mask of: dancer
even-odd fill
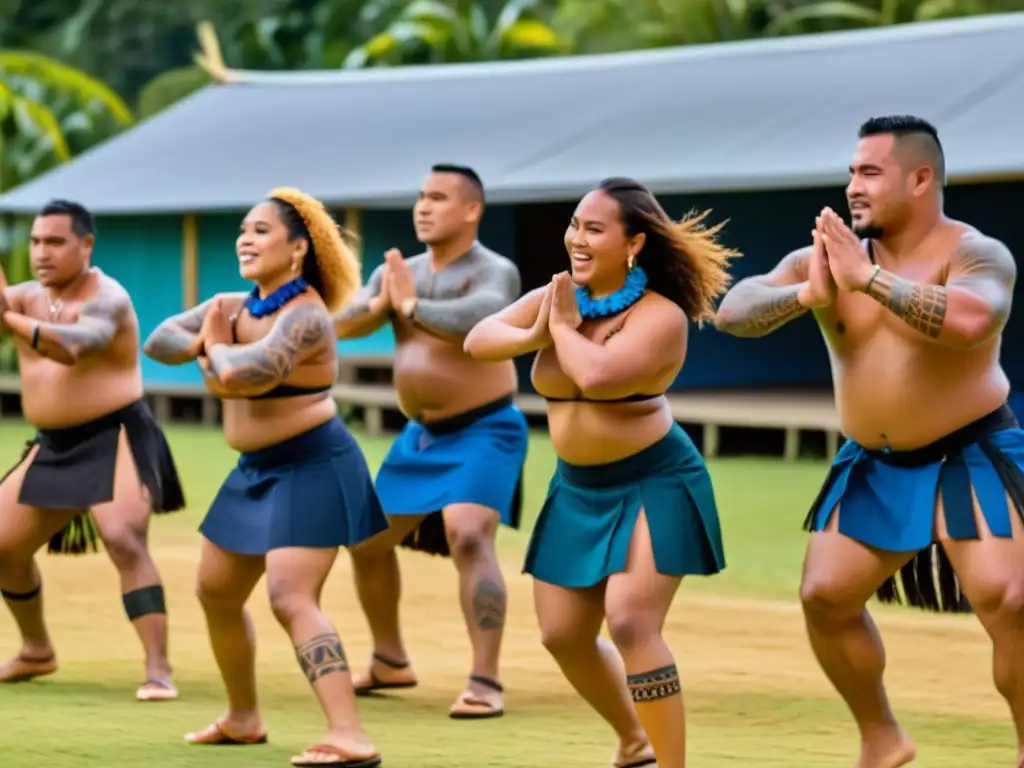
[[[330,764],[352,768],[374,768],[382,760],[360,724],[346,658],[338,635],[319,607],[321,591],[341,546],[354,545],[387,528],[361,449],[339,419],[330,391],[337,375],[337,350],[330,313],[346,303],[360,283],[360,266],[326,209],[316,200],[293,188],[275,189],[246,215],[236,245],[242,277],[256,283],[250,294],[222,294],[161,324],[146,341],[145,352],[158,361],[175,365],[198,359],[209,389],[223,399],[225,440],[242,455],[214,500],[199,530],[204,537],[197,591],[207,619],[212,648],[228,693],[228,712],[204,730],[186,735],[186,741],[201,745],[265,743],[267,731],[256,701],[254,629],[244,603],[265,571],[272,612],[291,637],[300,666],[318,698],[329,724],[325,739],[291,760],[297,766]]]
[[[484,203],[483,185],[475,172],[462,166],[436,165],[425,181],[414,209],[415,232],[428,251],[406,260],[394,249],[351,304],[335,318],[338,338],[364,337],[390,320],[396,336],[394,379],[401,410],[410,419],[388,452],[375,482],[391,528],[373,540],[351,550],[358,594],[373,635],[374,651],[367,672],[355,679],[357,693],[411,687],[417,684],[399,628],[400,577],[395,547],[402,543],[418,550],[452,557],[460,578],[460,600],[474,654],[469,684],[450,709],[451,718],[499,717],[504,712],[499,657],[506,613],[506,589],[494,546],[499,523],[519,528],[522,472],[529,440],[526,419],[513,402],[518,380],[512,362],[478,363],[462,350],[463,337],[479,320],[513,302],[520,293],[520,277],[515,264],[481,245],[477,239]]]
[[[966,224],[943,215],[944,155],[935,127],[918,117],[892,116],[870,119],[861,127],[847,191],[853,230],[827,207],[816,220],[811,246],[790,254],[769,274],[740,281],[721,303],[717,327],[738,336],[762,336],[811,309],[830,352],[838,411],[847,441],[839,452],[807,519],[810,536],[800,589],[810,642],[821,666],[851,710],[861,734],[860,768],[893,768],[914,761],[916,748],[893,714],[883,685],[884,649],[865,605],[875,591],[887,603],[900,600],[894,576],[900,569],[906,601],[931,610],[959,611],[962,591],[993,641],[995,685],[1009,703],[1018,732],[1020,766],[1024,766],[1024,563],[1024,473],[1024,436],[1006,402],[1010,384],[998,361],[1002,332],[1009,315],[1016,276],[1015,261],[1005,245]]]
[[[721,226],[702,228],[706,213],[673,222],[646,187],[628,178],[606,179],[579,202],[564,238],[572,269],[475,327],[466,340],[466,349],[480,361],[506,360],[538,349],[531,374],[535,388],[548,402],[549,427],[559,462],[527,551],[525,571],[534,577],[536,607],[544,643],[576,690],[615,730],[620,740],[614,763],[619,768],[653,765],[680,768],[685,765],[685,720],[679,675],[671,652],[661,635],[663,622],[684,575],[713,575],[726,567],[713,486],[701,456],[672,415],[664,394],[684,365],[689,320],[700,321],[713,315],[713,301],[728,286],[728,261],[737,254],[714,241]],[[597,636],[606,617],[614,647]]]
[[[120,284],[90,263],[96,232],[90,211],[74,201],[53,200],[42,209],[31,225],[30,262],[37,279],[9,287],[0,272],[0,319],[4,330],[13,334],[18,355],[23,413],[38,432],[0,484],[0,591],[18,626],[23,643],[19,654],[0,666],[0,683],[24,681],[55,673],[59,664],[43,618],[42,580],[33,556],[49,540],[49,552],[79,555],[95,549],[99,537],[120,576],[123,607],[139,636],[145,652],[146,682],[135,692],[138,701],[164,701],[178,697],[168,657],[167,614],[162,580],[146,544],[150,514],[180,511],[185,503],[173,457],[162,431],[143,398],[138,321],[131,299]]]

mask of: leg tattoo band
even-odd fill
[[[311,684],[329,674],[337,672],[348,672],[349,669],[340,639],[337,634],[323,634],[315,637],[303,644],[296,647],[296,655],[303,673]]]
[[[681,685],[676,665],[672,664],[649,672],[627,676],[627,683],[634,702],[649,702],[670,697],[681,693]]]
[[[13,602],[26,602],[34,599],[40,595],[41,591],[41,585],[30,591],[23,593],[17,593],[4,590],[0,590],[0,594],[5,600]]]
[[[129,620],[133,621],[143,616],[151,614],[165,614],[166,610],[163,586],[155,585],[123,594],[123,605]]]

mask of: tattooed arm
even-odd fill
[[[253,396],[269,391],[282,382],[297,366],[317,353],[334,345],[335,339],[331,316],[321,304],[308,301],[283,310],[266,336],[250,344],[214,344],[206,349],[208,372],[227,390]]]
[[[71,324],[61,324],[46,322],[9,310],[3,313],[3,323],[14,334],[35,348],[36,352],[63,365],[73,365],[82,358],[105,349],[113,340],[124,322],[131,317],[131,300],[122,287],[111,281],[102,280],[96,294],[83,304],[76,322]]]
[[[412,319],[414,323],[427,331],[446,339],[462,339],[481,321],[510,305],[518,299],[521,288],[521,280],[517,266],[509,260],[501,259],[488,264],[482,269],[466,294],[452,299],[436,299],[421,298],[417,299]]]
[[[773,270],[766,274],[749,277],[738,282],[731,288],[722,300],[714,321],[717,329],[734,336],[752,338],[765,336],[805,313],[808,309],[801,302],[801,292],[808,284],[808,265],[812,250],[811,246],[790,253],[779,262]]]
[[[985,343],[1001,332],[1009,316],[1016,277],[1016,265],[1012,254],[1002,242],[974,231],[964,233],[960,244],[951,261],[946,286],[916,283],[881,269],[864,291],[917,331],[943,345],[956,349],[970,349]]]
[[[384,325],[390,318],[390,305],[382,295],[385,264],[376,268],[365,285],[358,291],[349,303],[335,314],[333,319],[336,338],[341,339],[361,338],[370,335]]]
[[[202,341],[199,336],[205,317],[217,296],[187,311],[166,319],[150,334],[143,347],[144,354],[156,361],[169,365],[179,365],[194,361],[202,351]],[[247,295],[243,293],[232,293],[219,295],[222,300],[239,302]]]

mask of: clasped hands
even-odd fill
[[[553,330],[560,327],[575,330],[581,325],[582,321],[576,294],[576,286],[568,272],[562,272],[555,275],[545,289],[535,322],[532,328],[531,338],[541,339]]]
[[[408,318],[415,310],[417,298],[414,277],[399,249],[393,248],[385,252],[385,263],[382,273],[382,281],[380,293],[370,301],[370,310],[376,314],[395,310]]]
[[[807,282],[798,295],[801,305],[808,308],[828,307],[834,300],[838,290],[846,292],[859,292],[865,289],[875,272],[875,268],[860,241],[839,215],[827,206],[815,220],[815,227],[812,231],[813,244],[812,253],[809,261]]]

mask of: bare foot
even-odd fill
[[[412,669],[408,660],[398,661],[374,652],[367,672],[353,674],[352,681],[356,695],[363,696],[379,690],[414,688],[418,683],[417,677]]]
[[[196,732],[190,732],[184,736],[184,740],[190,743],[200,745],[229,745],[262,744],[267,742],[267,734],[265,726],[258,713],[233,713],[229,712],[204,729]]]
[[[36,650],[23,650],[7,662],[0,666],[0,683],[11,683],[24,682],[39,677],[51,675],[57,671],[58,667],[53,649]]]
[[[295,766],[342,765],[352,768],[375,768],[382,763],[379,753],[366,734],[343,734],[329,731],[322,742],[310,747],[301,754],[292,758],[291,763]]]
[[[450,717],[456,719],[478,719],[496,717],[503,715],[503,687],[496,681],[477,675],[470,675],[468,688],[457,698],[450,710]]]
[[[910,763],[916,759],[916,746],[907,733],[901,728],[897,726],[890,730],[881,732],[869,740],[862,740],[861,754],[855,768],[899,768]]]
[[[655,756],[652,748],[645,736],[638,739],[620,743],[613,761],[613,768],[645,768],[655,765]]]

